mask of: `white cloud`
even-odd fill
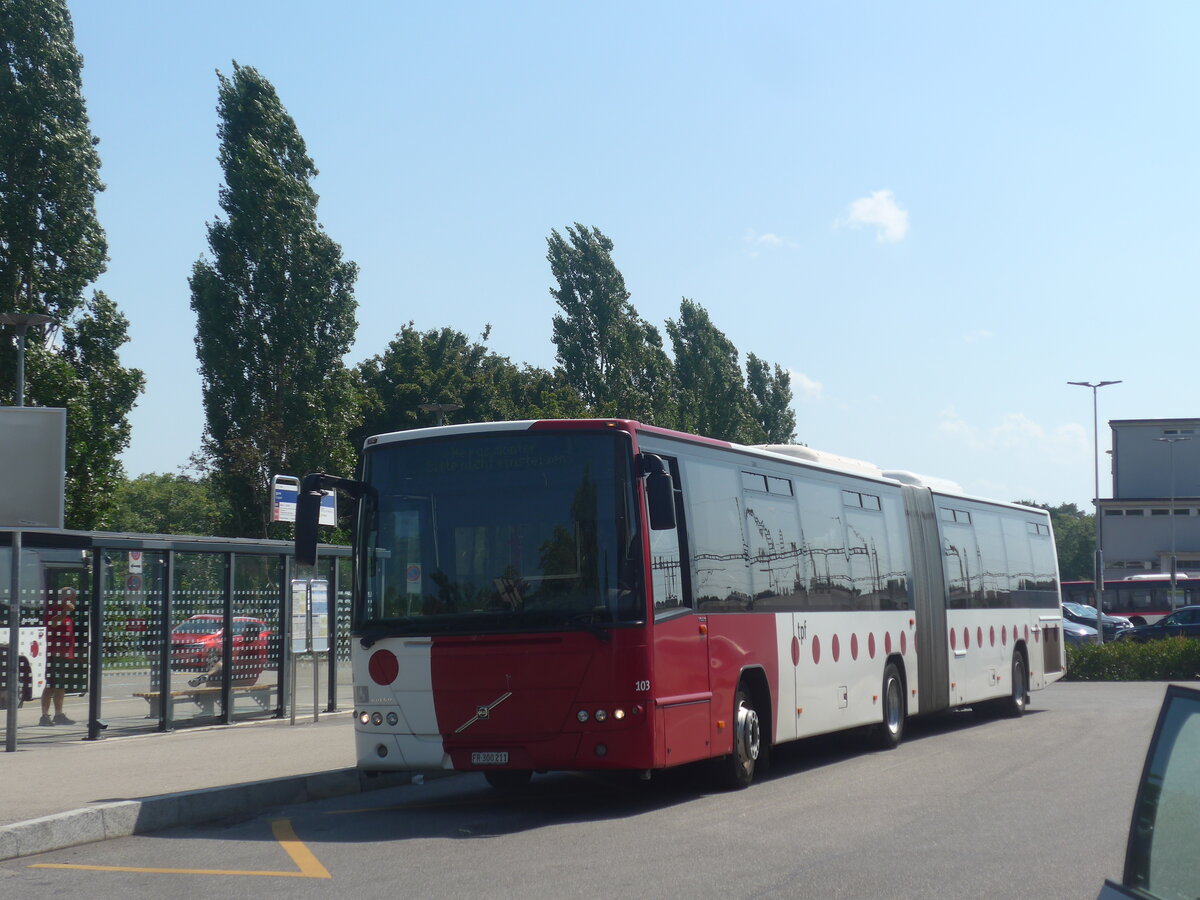
[[[810,378],[803,373],[793,370],[788,370],[794,399],[800,401],[818,401],[822,398],[823,384]]]
[[[998,451],[1026,456],[1037,456],[1046,460],[1058,462],[1076,459],[1081,448],[1087,448],[1089,439],[1085,429],[1077,424],[1062,425],[1049,429],[1033,421],[1021,413],[1006,414],[999,423],[991,426],[980,426],[969,423],[955,415],[951,408],[942,413],[946,418],[938,427],[938,432],[972,451]]]
[[[748,229],[743,236],[743,243],[751,257],[757,257],[760,250],[772,250],[789,245],[787,240],[773,233],[759,233],[752,229]]]
[[[874,226],[877,230],[876,239],[883,242],[897,242],[906,238],[909,228],[909,213],[898,205],[892,190],[884,189],[872,193],[868,196],[854,200],[848,207],[845,223],[851,226]]]

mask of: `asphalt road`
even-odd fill
[[[94,896],[133,898],[232,896],[281,897],[690,897],[1096,898],[1105,877],[1119,877],[1135,787],[1163,691],[1163,684],[1059,684],[1035,695],[1032,710],[1020,720],[991,720],[964,711],[910,724],[905,744],[894,752],[869,752],[864,737],[854,734],[805,741],[777,750],[769,775],[737,794],[708,791],[702,767],[657,775],[648,784],[624,777],[560,774],[536,777],[527,791],[508,795],[491,790],[479,775],[457,776],[365,795],[274,810],[255,819],[125,838],[0,864],[0,896]]]

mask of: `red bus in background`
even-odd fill
[[[1135,625],[1152,624],[1181,606],[1200,604],[1200,574],[1179,572],[1176,576],[1176,594],[1172,601],[1169,574],[1157,573],[1129,576],[1122,580],[1105,580],[1103,599],[1105,615],[1125,616]],[[1080,603],[1095,607],[1094,581],[1064,581],[1061,588],[1063,601]]]
[[[1064,665],[1056,556],[1046,511],[970,498],[917,477],[798,447],[749,448],[616,419],[488,423],[413,430],[367,439],[360,482],[313,474],[304,481],[297,527],[297,560],[309,559],[315,548],[315,487],[336,485],[358,497],[352,637],[358,764],[363,770],[480,770],[497,787],[523,784],[534,771],[597,769],[653,770],[710,759],[728,787],[745,787],[779,742],[869,725],[882,748],[901,742],[906,717],[982,703],[1019,716],[1029,694],[1062,677]]]

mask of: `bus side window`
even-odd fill
[[[680,495],[680,478],[677,460],[662,458],[669,468],[674,486],[676,517],[676,526],[669,529],[649,529],[651,565],[651,585],[654,611],[658,611],[690,605],[687,599],[686,580],[682,564],[684,555],[681,550],[682,505],[679,501]]]

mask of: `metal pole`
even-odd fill
[[[17,706],[19,701],[20,683],[19,648],[20,622],[20,563],[22,552],[22,533],[16,530],[12,535],[10,555],[10,565],[9,642],[6,664],[8,676],[8,682],[6,686],[7,701],[6,718],[6,752],[14,752],[17,748]]]
[[[22,534],[20,530],[12,531],[9,618],[9,642],[7,668],[6,752],[16,752],[17,706],[20,688],[19,646],[20,640],[20,567],[22,551]],[[16,330],[18,341],[16,407],[24,407],[24,382],[26,333],[31,325],[45,325],[53,321],[49,315],[40,314],[7,313],[0,316],[0,324],[12,325]]]
[[[1094,477],[1094,495],[1093,500],[1096,536],[1096,542],[1094,566],[1094,589],[1097,613],[1097,641],[1102,644],[1104,640],[1102,623],[1104,614],[1103,609],[1104,573],[1102,511],[1099,504],[1099,455],[1098,432],[1098,405],[1097,394],[1100,387],[1122,383],[1118,380],[1093,383],[1080,381],[1068,382],[1068,384],[1091,388],[1093,395]]]
[[[1177,569],[1176,548],[1176,533],[1175,510],[1176,485],[1175,478],[1174,445],[1179,442],[1188,440],[1187,437],[1158,437],[1157,441],[1167,443],[1169,448],[1170,490],[1169,514],[1171,519],[1171,531],[1170,570],[1169,574],[1170,584],[1169,590],[1171,611],[1176,608]]]

